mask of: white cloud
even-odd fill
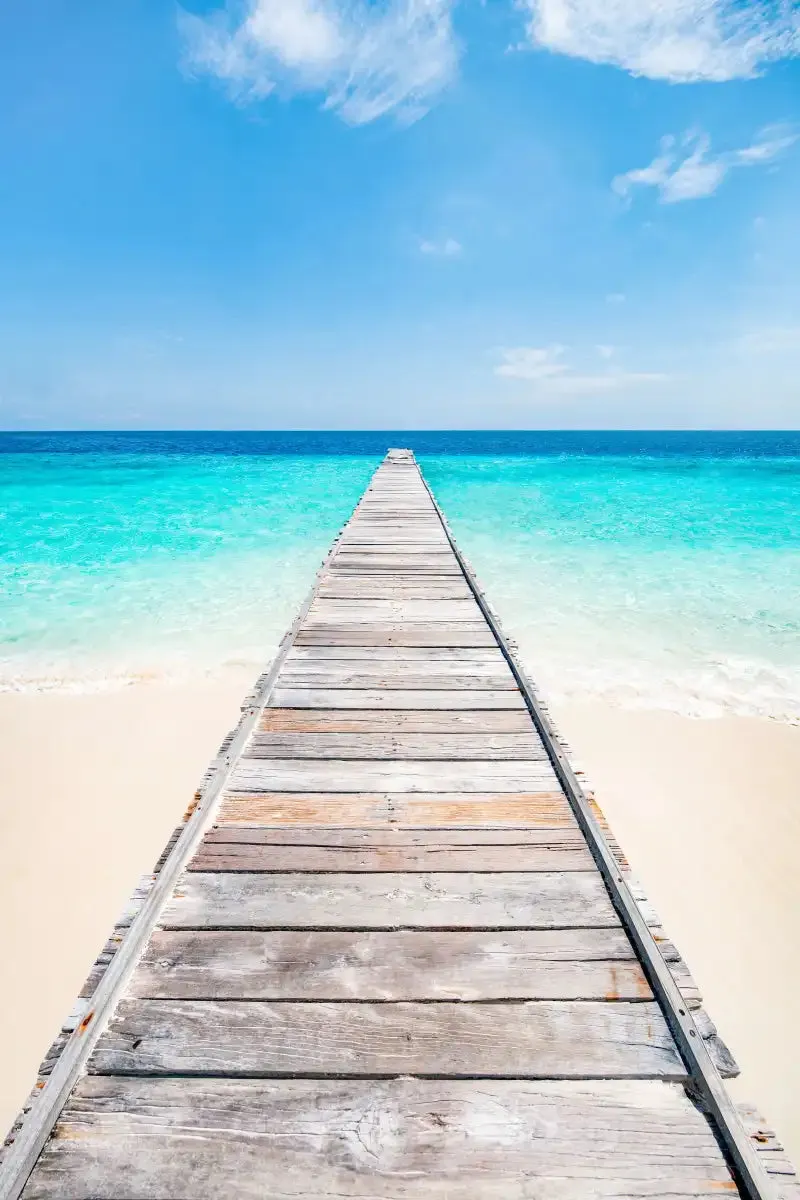
[[[495,374],[505,377],[528,380],[550,379],[567,371],[569,367],[560,360],[566,348],[558,343],[548,347],[538,348],[521,347],[502,350],[503,362],[495,368]]]
[[[210,74],[223,81],[235,99],[242,102],[262,99],[274,91],[321,94],[324,107],[335,109],[348,124],[365,124],[393,111],[409,122],[422,116],[436,95],[455,75],[457,52],[451,21],[452,0],[248,0],[244,7],[235,0],[228,0],[227,6],[206,18],[181,11],[179,20],[185,46],[185,63],[190,72]]]
[[[666,381],[667,376],[659,373],[626,371],[616,368],[594,373],[584,373],[574,370],[564,359],[566,347],[558,343],[545,347],[520,347],[505,349],[501,352],[503,361],[495,367],[495,374],[502,377],[534,382],[543,390],[569,395],[599,393],[623,389],[639,385]],[[613,351],[613,347],[597,346],[597,350],[605,357],[604,351]]]
[[[608,359],[612,358],[615,352],[615,347],[607,344],[597,344],[596,349],[601,358]]]
[[[718,81],[751,77],[769,62],[800,54],[800,21],[794,0],[518,0],[529,13],[528,34],[532,45],[598,63],[612,64],[638,75],[675,82]]]
[[[452,237],[448,237],[441,241],[420,240],[419,245],[420,252],[425,255],[443,257],[455,257],[460,255],[463,250],[462,244]]]
[[[747,147],[714,155],[710,153],[711,141],[707,135],[694,131],[687,132],[679,142],[672,135],[662,139],[659,153],[648,166],[631,170],[614,178],[612,188],[620,196],[627,199],[636,187],[653,187],[658,190],[660,202],[668,204],[690,199],[703,198],[713,194],[733,168],[762,165],[775,159],[797,140],[797,134],[774,126],[761,131],[754,142]]]

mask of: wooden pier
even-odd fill
[[[799,1197],[800,1190],[775,1138],[756,1115],[736,1112],[720,1078],[736,1068],[706,1013],[687,970],[647,905],[460,554],[410,451],[389,451],[318,575],[314,590],[160,861],[96,963],[75,1016],[57,1043],[0,1168],[3,1200],[265,1200],[575,1200],[582,1197]]]

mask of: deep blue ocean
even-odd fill
[[[374,433],[0,433],[0,688],[97,690],[149,677],[191,677],[236,662],[258,671],[269,657],[310,585],[315,570],[388,446],[411,446],[465,551],[535,678],[552,699],[605,699],[608,703],[665,708],[704,717],[735,711],[797,721],[800,714],[800,433],[418,432]]]

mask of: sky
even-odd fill
[[[364,0],[33,0],[0,6],[0,426],[7,429],[200,428],[796,428],[800,426],[800,0]]]

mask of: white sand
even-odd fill
[[[103,695],[34,694],[0,695],[0,760],[2,764],[0,818],[0,935],[2,979],[0,1021],[0,1136],[4,1136],[35,1080],[36,1071],[140,875],[152,868],[225,734],[238,720],[240,703],[253,681],[251,672],[230,672],[217,679],[180,687],[146,683]]]
[[[800,1163],[800,1032],[796,1018],[800,989],[795,922],[800,911],[800,873],[796,864],[800,835],[797,781],[800,776],[800,729],[754,720],[692,721],[670,715],[570,705],[556,715],[594,779],[601,803],[632,864],[703,989],[710,1012],[745,1071],[736,1091],[761,1106]],[[0,695],[0,761],[3,765],[0,846],[2,981],[0,1020],[0,1127],[8,1128],[33,1082],[36,1070],[138,876],[153,865],[225,732],[237,722],[239,702],[253,681],[246,671],[232,671],[216,680],[180,687],[146,683],[107,695]]]
[[[800,1166],[800,942],[797,923],[800,916],[800,728],[757,719],[692,720],[665,713],[624,711],[596,705],[569,705],[554,714],[595,787],[598,799],[635,872],[702,990],[706,1007],[743,1071],[730,1086],[735,1098],[756,1103],[784,1141],[795,1164]]]

